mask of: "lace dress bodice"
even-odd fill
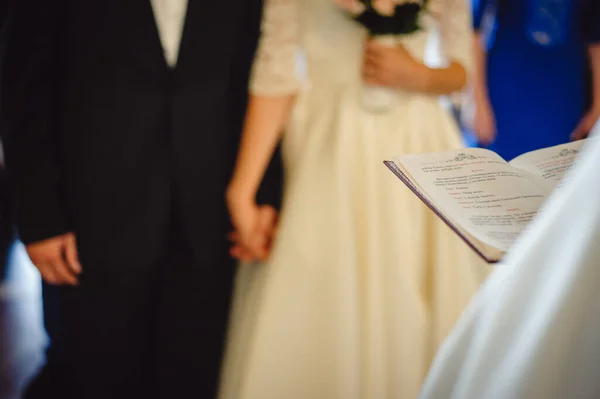
[[[284,96],[296,93],[294,106],[283,129],[281,151],[284,169],[283,199],[275,242],[268,262],[260,267],[240,269],[231,331],[220,399],[383,399],[416,398],[431,358],[487,271],[472,250],[386,169],[382,162],[397,155],[440,152],[463,147],[457,125],[436,95],[398,90],[396,104],[386,112],[377,114],[365,111],[363,100],[366,91],[360,74],[366,35],[364,28],[346,16],[333,0],[265,0],[263,31],[253,69],[251,93],[263,96]],[[430,7],[420,24],[424,29],[401,39],[402,44],[417,58],[438,65],[452,59],[470,69],[472,43],[469,0],[429,0]]]
[[[360,71],[366,30],[351,19],[331,0],[266,0],[262,24],[262,34],[253,69],[250,92],[260,95],[283,95],[293,93],[309,80],[313,84],[323,85],[360,83]],[[414,57],[432,66],[440,66],[449,61],[457,61],[469,71],[472,65],[472,54],[471,12],[468,0],[430,0],[427,11],[422,14],[422,30],[402,38],[402,42]]]

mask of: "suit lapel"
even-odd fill
[[[256,0],[236,0],[218,1],[188,0],[188,6],[183,28],[176,70],[177,75],[192,73],[204,73],[214,76],[228,67],[233,52],[237,50],[237,44],[235,40],[239,38],[240,29],[247,25],[242,23],[243,13],[250,2],[255,4]],[[164,76],[169,70],[164,54],[156,21],[150,0],[117,0],[112,2],[115,8],[115,15],[122,15],[123,19],[118,23],[122,26],[123,37],[121,42],[126,48],[126,53],[144,69],[151,73]]]
[[[122,40],[126,48],[125,52],[131,56],[135,62],[138,62],[141,68],[155,74],[163,74],[168,71],[168,66],[164,54],[154,14],[150,0],[119,0],[114,3],[115,7],[122,8],[119,14],[125,17],[121,20],[123,36]]]
[[[176,71],[178,75],[190,73],[204,73],[214,76],[226,69],[236,45],[235,40],[238,36],[239,20],[242,14],[241,4],[248,0],[207,1],[199,0],[188,0],[188,7],[180,46],[179,55]]]

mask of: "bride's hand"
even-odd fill
[[[363,78],[366,83],[376,85],[400,89],[415,91],[421,91],[425,83],[428,69],[425,65],[414,59],[404,47],[400,45],[393,47],[383,45],[374,40],[369,40],[366,45],[363,68]]]
[[[231,254],[235,257],[243,261],[266,260],[268,257],[275,229],[276,219],[276,212],[274,208],[270,206],[258,206],[252,198],[252,197],[239,194],[233,188],[227,191],[227,203],[230,215],[235,231],[230,237],[234,244],[231,250]]]

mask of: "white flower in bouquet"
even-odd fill
[[[342,9],[351,15],[355,17],[363,13],[366,9],[366,5],[362,1],[358,0],[335,0],[335,3]]]
[[[395,0],[374,0],[372,5],[375,11],[381,15],[386,16],[393,16],[395,13],[396,6],[397,1]]]
[[[373,0],[373,8],[380,14],[384,16],[393,16],[396,11],[396,7],[406,4],[412,3],[413,4],[420,5],[424,4],[422,0]]]

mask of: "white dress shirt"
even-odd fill
[[[174,68],[177,62],[180,44],[183,31],[188,2],[187,0],[151,0],[152,7],[154,12],[156,22],[166,61],[170,67]]]
[[[505,263],[497,266],[495,271],[469,306],[438,354],[422,391],[420,399],[600,399],[600,288],[600,174],[597,169],[600,155],[600,124],[597,124],[595,137],[589,139],[584,153],[565,181],[565,185],[554,194],[536,220],[515,246]]]

